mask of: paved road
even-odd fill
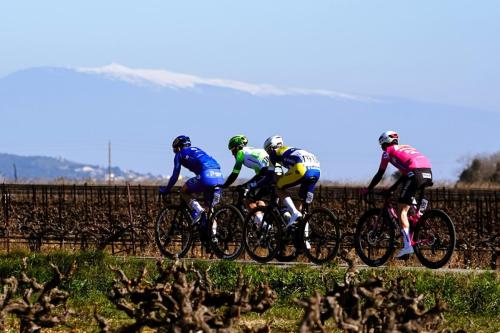
[[[435,272],[470,274],[491,272],[495,272],[494,270],[488,269],[474,269],[452,268],[441,268],[436,270],[432,270],[422,266],[417,266],[413,267],[407,266],[382,266],[373,268],[366,265],[357,265],[356,268],[361,269],[367,269],[382,270],[387,268],[409,270],[427,270]],[[251,260],[235,260],[234,262],[246,265],[267,265],[285,268],[291,267],[299,265],[306,266],[313,268],[321,268],[322,266],[304,262],[280,262],[272,261],[265,264],[261,264]],[[208,259],[186,258],[181,260],[187,262],[196,261],[211,262],[222,261],[222,259]],[[133,258],[151,260],[157,260],[162,257],[146,256],[128,256],[128,258]],[[342,264],[338,266],[342,268],[347,268],[347,265]],[[500,270],[496,270],[497,273],[500,274]]]

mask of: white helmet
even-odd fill
[[[379,144],[381,145],[386,144],[390,144],[394,143],[398,144],[398,140],[399,138],[398,133],[397,133],[393,131],[386,131],[382,133],[379,138]]]
[[[275,149],[279,147],[283,146],[283,140],[281,136],[279,136],[275,135],[268,138],[264,143],[264,148],[268,153],[270,149]]]

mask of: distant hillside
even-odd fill
[[[20,180],[51,180],[61,178],[75,180],[85,180],[104,181],[108,179],[108,168],[99,166],[79,163],[60,158],[40,156],[22,156],[0,153],[0,181]],[[112,174],[114,180],[129,180],[133,181],[154,180],[162,178],[151,174],[142,174],[128,170],[122,170],[118,167],[112,167]]]

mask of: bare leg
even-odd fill
[[[404,246],[402,250],[395,256],[397,257],[401,257],[407,254],[413,253],[413,250],[411,246],[411,242],[410,238],[409,231],[408,212],[410,208],[410,205],[404,204],[399,204],[398,206],[400,222],[401,226],[401,231],[403,238]]]
[[[189,207],[196,213],[195,216],[195,220],[197,220],[201,215],[201,214],[204,210],[204,209],[197,200],[194,199],[192,193],[188,192],[188,188],[185,184],[181,189],[181,197],[187,202]]]
[[[253,209],[257,207],[261,207],[266,206],[265,202],[261,200],[259,200],[255,202],[250,202],[248,205],[248,207],[249,209]]]
[[[410,208],[410,205],[404,204],[399,204],[398,206],[400,222],[402,228],[405,229],[409,229],[408,212]]]

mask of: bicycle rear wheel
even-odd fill
[[[313,210],[306,218],[306,220],[301,224],[299,232],[302,247],[305,254],[313,263],[319,264],[323,264],[332,260],[337,254],[340,246],[341,234],[338,220],[332,211],[326,208],[319,208]]]
[[[450,259],[454,251],[456,243],[456,237],[454,225],[450,218],[444,211],[437,209],[431,209],[424,213],[418,222],[415,228],[413,237],[415,254],[421,263],[425,266],[432,269],[442,268]]]
[[[188,212],[179,205],[168,205],[160,211],[157,217],[155,225],[155,241],[161,253],[168,258],[182,257],[186,255],[193,241],[192,224],[192,219]]]
[[[210,219],[208,226],[209,238],[210,245],[215,253],[219,258],[233,260],[239,257],[244,248],[243,233],[243,228],[244,218],[236,207],[231,205],[226,205],[216,208]]]
[[[247,252],[251,258],[259,262],[264,263],[268,262],[274,258],[280,248],[281,231],[281,227],[279,222],[274,215],[271,209],[267,207],[257,207],[249,212],[245,218],[244,229],[244,237],[245,247]],[[257,214],[262,216],[262,223],[257,222],[256,218]]]
[[[366,265],[374,267],[384,264],[391,256],[395,248],[395,230],[392,222],[380,208],[373,208],[364,213],[358,221],[354,241],[355,249],[359,257]]]

